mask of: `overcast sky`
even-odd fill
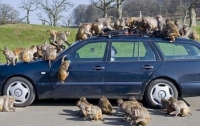
[[[22,0],[0,0],[2,2],[0,3],[8,4],[12,6],[17,10],[20,12],[20,17],[24,17],[25,15],[25,11],[23,11],[23,10],[19,8],[19,6]],[[68,15],[69,15],[73,9],[74,8],[78,6],[80,4],[89,4],[89,1],[91,0],[68,0],[71,1],[74,5],[75,6],[68,11],[70,12],[66,14],[66,18],[67,16]],[[31,12],[30,15],[30,20],[31,24],[42,24],[42,22],[37,19],[39,18],[35,15],[39,12],[41,11],[34,11],[36,12]]]

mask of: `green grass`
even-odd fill
[[[75,37],[77,30],[77,28],[71,28],[57,27],[41,25],[37,25],[21,24],[10,24],[6,25],[0,25],[0,47],[1,53],[4,48],[5,44],[8,48],[8,49],[12,50],[18,47],[28,48],[33,45],[36,45],[44,43],[45,39],[48,41],[50,36],[48,32],[47,34],[47,30],[53,29],[54,30],[63,31],[67,30],[71,32],[71,34],[68,38],[69,43],[73,43],[75,41]],[[0,52],[0,63],[4,63],[6,62],[5,57],[2,52],[1,54]]]

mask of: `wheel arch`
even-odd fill
[[[147,84],[146,84],[144,89],[143,92],[142,99],[143,99],[146,92],[147,88],[151,83],[153,81],[157,79],[164,79],[172,82],[176,88],[178,92],[178,97],[181,97],[182,95],[181,88],[178,84],[177,81],[176,81],[172,78],[165,76],[162,76],[154,78],[152,80],[147,82]]]
[[[38,93],[36,89],[36,86],[35,86],[33,81],[28,77],[23,75],[13,75],[15,76],[11,76],[4,81],[1,89],[1,95],[3,95],[3,90],[7,81],[12,78],[15,77],[21,77],[27,79],[32,85],[34,89],[35,93],[35,99],[38,99]]]

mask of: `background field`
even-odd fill
[[[5,57],[2,52],[4,49],[5,44],[8,48],[9,49],[13,50],[14,48],[21,47],[29,48],[32,45],[37,45],[43,43],[44,43],[45,39],[48,41],[50,36],[48,32],[47,34],[47,30],[54,29],[54,30],[63,31],[67,30],[71,32],[71,34],[72,35],[68,36],[68,41],[69,43],[73,43],[75,41],[75,37],[77,30],[77,28],[71,28],[57,27],[41,25],[37,25],[19,24],[10,24],[6,25],[0,25],[0,51],[1,49],[0,58],[0,63],[6,63]]]
[[[75,38],[78,28],[71,28],[57,27],[41,25],[25,24],[10,24],[6,25],[0,25],[0,51],[1,49],[0,58],[0,64],[2,63],[6,63],[5,57],[2,52],[4,49],[5,44],[10,50],[13,50],[14,48],[21,47],[29,48],[32,45],[37,45],[43,43],[44,43],[45,39],[48,40],[49,40],[49,33],[47,33],[47,30],[54,29],[54,30],[63,31],[67,30],[71,32],[71,34],[72,35],[68,36],[68,42],[71,43],[75,42]],[[200,25],[198,25],[198,26],[193,29],[196,29],[200,35]]]

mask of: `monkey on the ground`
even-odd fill
[[[132,111],[131,118],[131,122],[130,123],[131,125],[136,124],[137,126],[142,125],[142,126],[146,126],[149,122],[151,120],[150,115],[148,111],[145,107],[131,107],[131,113]]]
[[[49,62],[49,66],[51,69],[51,60],[55,60],[57,56],[57,51],[55,46],[51,45],[47,46],[45,53],[45,60],[48,60]]]
[[[92,120],[90,121],[95,121],[100,120],[104,122],[105,121],[102,116],[102,110],[97,106],[92,105],[91,107],[91,105],[87,105],[85,108],[86,114],[85,120],[88,119]]]
[[[76,105],[80,110],[78,112],[78,116],[81,117],[86,117],[86,113],[85,108],[88,104],[84,102],[78,101],[77,101]]]
[[[24,62],[28,62],[26,63],[33,61],[34,61],[34,53],[38,52],[37,51],[37,46],[34,45],[30,47],[30,48],[22,50],[20,54],[19,59],[23,61]]]
[[[80,26],[76,35],[76,41],[79,41],[84,40],[88,38],[88,36],[92,36],[91,30],[92,28],[92,23],[85,23]]]
[[[126,107],[126,106],[130,105],[143,106],[141,103],[136,100],[134,96],[130,96],[129,99],[129,101],[124,101],[120,98],[117,99],[118,108],[116,112],[117,113],[120,111],[124,112],[124,110]]]
[[[4,112],[2,111],[7,112],[14,112],[16,108],[13,106],[13,104],[15,100],[16,99],[12,96],[6,95],[2,95],[4,96],[0,96],[0,112]]]
[[[175,109],[171,107],[171,99],[168,99],[168,100],[164,98],[162,98],[161,101],[161,105],[162,109],[166,109],[167,113],[168,114],[169,114],[175,110]]]
[[[127,121],[128,122],[130,118],[131,114],[131,107],[142,107],[143,105],[136,100],[134,96],[130,96],[129,99],[129,101],[124,101],[120,98],[117,99],[118,107],[118,111],[117,109],[116,114],[120,111],[122,111],[125,115],[125,119],[124,117],[123,121]]]
[[[188,25],[183,25],[182,29],[181,30],[181,35],[184,37],[186,37],[193,40],[198,41],[199,41],[199,35],[197,31],[192,28],[187,26]]]
[[[7,63],[7,65],[11,65],[9,64],[13,63],[11,64],[15,66],[17,61],[17,58],[13,52],[14,51],[9,50],[5,45],[4,48],[3,53],[6,59]]]
[[[91,104],[87,101],[85,97],[81,97],[79,100],[78,102],[77,100],[76,106],[80,109],[78,113],[78,116],[82,117],[86,117],[86,113],[85,108],[87,105],[91,106],[94,104]]]
[[[172,104],[171,102],[171,107],[175,109],[173,112],[170,112],[170,115],[178,116],[179,115],[183,117],[188,115],[188,114],[192,115],[190,112],[190,110],[186,103],[185,102],[180,100],[176,100],[175,98],[171,97],[170,97]]]
[[[99,100],[98,105],[101,109],[103,114],[111,114],[113,109],[113,108],[110,102],[105,96],[101,96],[101,98]]]
[[[68,55],[64,55],[62,58],[60,67],[59,68],[58,73],[58,77],[61,82],[64,83],[64,81],[68,76],[69,75],[68,68],[70,64],[71,63],[67,60],[64,60],[64,58]]]
[[[166,25],[167,26],[163,29],[162,34],[166,34],[166,37],[170,39],[169,43],[170,42],[174,42],[176,37],[180,37],[180,35],[179,31],[177,27],[174,23],[169,20],[171,19],[166,19],[165,21]]]

